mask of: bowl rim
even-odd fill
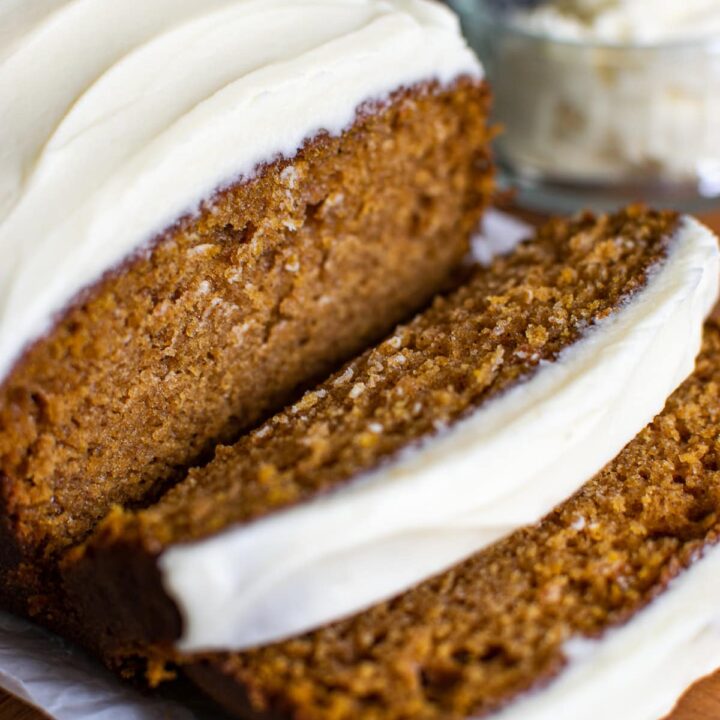
[[[634,42],[565,37],[523,27],[513,22],[511,18],[491,9],[485,0],[472,0],[476,13],[468,12],[467,0],[447,0],[452,9],[463,19],[480,22],[492,28],[523,39],[559,46],[589,50],[600,50],[626,52],[649,52],[703,50],[720,53],[720,36],[711,34],[686,38],[678,38],[656,41],[638,41]]]

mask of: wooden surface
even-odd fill
[[[16,701],[8,696],[0,695],[0,718],[3,720],[45,720],[43,716],[24,705],[18,701]]]
[[[720,720],[720,670],[717,674],[697,684],[680,702],[677,708],[668,720]],[[29,708],[20,702],[0,692],[0,720],[46,720],[43,715]],[[706,216],[702,219],[720,232],[720,210],[715,214]],[[634,720],[631,718],[624,718],[621,720]]]

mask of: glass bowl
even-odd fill
[[[520,27],[515,20],[518,10],[539,4],[530,0],[448,0],[461,17],[466,35],[483,60],[495,96],[495,118],[503,130],[497,143],[497,155],[505,181],[519,191],[519,203],[542,210],[573,211],[581,207],[608,209],[636,200],[691,211],[717,207],[720,196],[720,38],[715,37],[650,44],[620,44],[560,38]]]

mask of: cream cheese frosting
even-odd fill
[[[492,720],[556,720],[560,719],[605,720],[609,718],[625,718],[635,720],[657,720],[668,714],[686,689],[699,679],[715,671],[720,665],[720,548],[716,547],[676,579],[667,590],[627,624],[609,632],[599,640],[573,639],[564,647],[568,664],[558,679],[543,690],[528,695],[498,714],[492,716]]]
[[[447,84],[461,75],[481,76],[482,69],[462,38],[455,15],[439,4],[423,0],[25,0],[0,0],[0,258],[0,381],[5,377],[24,349],[49,329],[55,317],[81,292],[133,254],[147,248],[151,239],[226,184],[251,176],[259,164],[296,153],[304,140],[323,130],[337,135],[353,123],[358,107],[368,100],[381,100],[397,88],[432,79]]]
[[[684,217],[667,259],[654,271],[645,287],[628,303],[592,329],[554,363],[546,364],[529,380],[477,410],[470,417],[377,470],[360,477],[339,491],[247,525],[233,527],[214,537],[170,548],[158,558],[163,585],[183,617],[183,634],[177,646],[182,650],[241,649],[286,638],[351,614],[390,597],[447,568],[521,526],[534,523],[598,472],[662,409],[668,396],[691,373],[700,345],[703,321],[717,299],[720,268],[717,238],[697,221]]]

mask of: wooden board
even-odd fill
[[[680,702],[676,710],[668,720],[720,720],[720,672],[694,686]],[[46,720],[43,715],[12,698],[0,692],[0,720]],[[720,232],[720,211],[717,213],[703,217],[703,220]],[[623,720],[632,720],[631,717]]]

